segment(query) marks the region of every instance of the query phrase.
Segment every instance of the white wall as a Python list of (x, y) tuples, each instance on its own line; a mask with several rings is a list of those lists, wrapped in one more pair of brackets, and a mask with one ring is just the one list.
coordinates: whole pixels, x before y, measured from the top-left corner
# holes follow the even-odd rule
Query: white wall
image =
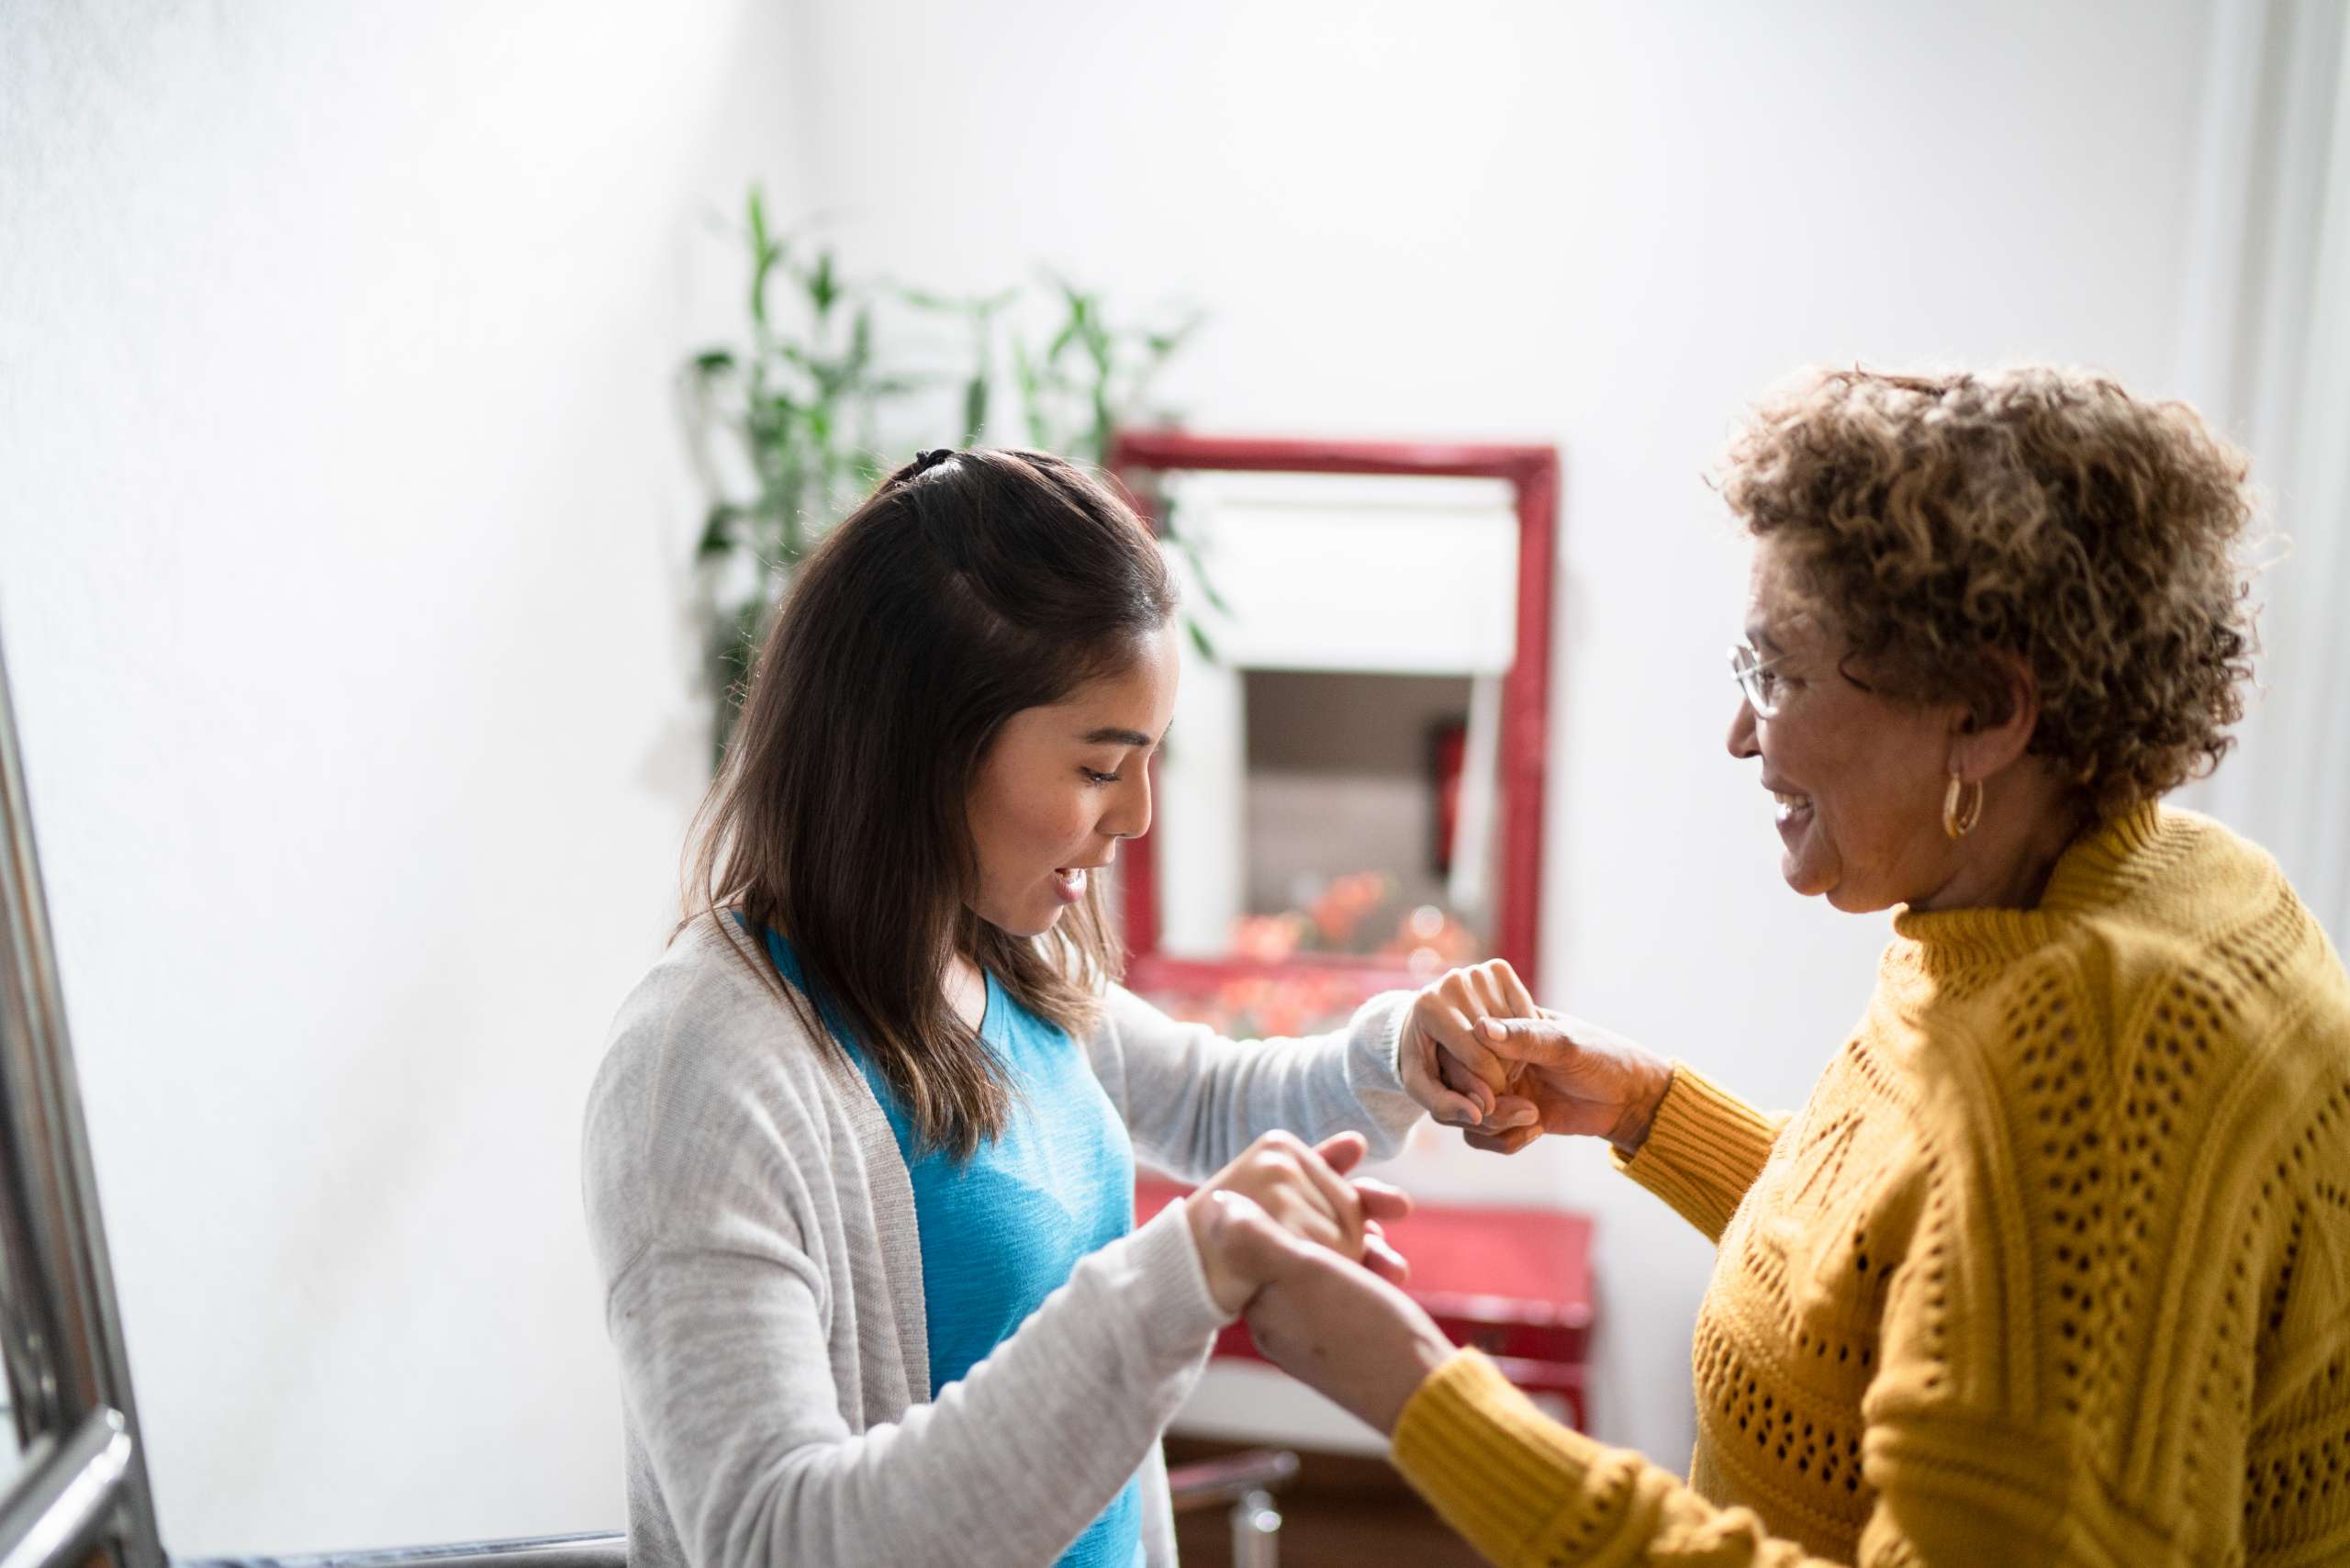
[[(0, 16), (0, 605), (105, 1198), (168, 1539), (180, 1553), (357, 1545), (619, 1522), (613, 1383), (576, 1214), (575, 1120), (609, 1011), (655, 944), (699, 751), (677, 565), (694, 511), (666, 395), (676, 357), (734, 318), (737, 279), (699, 220), (761, 172), (787, 213), (828, 212), (853, 260), (935, 284), (991, 284), (1048, 260), (1133, 303), (1188, 293), (1214, 314), (1169, 388), (1203, 428), (1554, 440), (1568, 465), (1544, 990), (1781, 1103), (1796, 1100), (1860, 1008), (1884, 925), (1798, 902), (1780, 886), (1764, 798), (1719, 749), (1741, 562), (1698, 477), (1744, 399), (1798, 362), (2077, 358), (2168, 387), (2209, 2), (1566, 6), (927, 4), (915, 0), (319, 7), (36, 0)], [(1601, 1217), (1605, 1433), (1677, 1462), (1689, 1442), (1686, 1338), (1708, 1253), (1583, 1148), (1490, 1165), (1494, 1189), (1578, 1203)]]
[[(947, 8), (908, 0), (817, 0), (811, 7), (818, 152), (811, 204), (842, 214), (843, 239), (872, 266), (976, 285), (1047, 260), (1136, 305), (1186, 293), (1214, 313), (1169, 387), (1202, 430), (1498, 436), (1558, 442), (1567, 472), (1544, 965), (1546, 995), (1682, 1054), (1766, 1103), (1794, 1103), (1860, 1012), (1886, 924), (1797, 902), (1780, 882), (1766, 797), (1719, 749), (1732, 708), (1722, 653), (1736, 630), (1743, 564), (1699, 477), (1745, 400), (1801, 362), (2086, 360), (2158, 392), (2169, 386), (2208, 7), (2199, 0), (1970, 6), (1400, 4), (1107, 6), (1064, 0)], [(1678, 1463), (1689, 1445), (1687, 1336), (1709, 1250), (1586, 1149), (1555, 1148), (1494, 1170), (1501, 1191), (1555, 1195), (1597, 1212), (1606, 1344), (1596, 1412), (1603, 1431)]]
[(2259, 689), (2229, 763), (2188, 798), (2251, 833), (2277, 857), (2311, 909), (2341, 943), (2350, 932), (2350, 811), (2344, 810), (2344, 775), (2350, 772), (2350, 712), (2341, 701), (2342, 678), (2350, 674), (2350, 640), (2340, 610), (2350, 592), (2350, 449), (2340, 438), (2350, 423), (2350, 11), (2336, 0), (2273, 0), (2269, 5), (2221, 6), (2212, 15), (2206, 51), (2211, 86), (2201, 134), (2178, 372), (2184, 388), (2257, 454), (2277, 533), (2262, 551), (2277, 563), (2257, 581)]
[(166, 1541), (178, 1554), (351, 1547), (619, 1525), (623, 1514), (617, 1388), (577, 1212), (576, 1120), (610, 1014), (665, 935), (679, 834), (704, 757), (679, 574), (697, 510), (668, 391), (681, 355), (739, 315), (739, 266), (702, 218), (734, 209), (754, 170), (792, 201), (792, 47), (774, 0), (315, 6), (35, 2), (0, 9), (0, 609), (90, 1127)]

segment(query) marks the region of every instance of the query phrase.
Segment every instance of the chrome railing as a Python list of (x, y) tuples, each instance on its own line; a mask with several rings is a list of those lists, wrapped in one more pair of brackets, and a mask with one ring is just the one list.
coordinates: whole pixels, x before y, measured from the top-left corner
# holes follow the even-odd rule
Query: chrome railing
[(89, 1553), (110, 1568), (165, 1568), (160, 1545), (51, 945), (5, 663), (0, 661), (0, 1352), (25, 1464), (0, 1506), (0, 1568), (59, 1568)]
[(626, 1536), (615, 1533), (602, 1532), (445, 1545), (288, 1556), (273, 1556), (183, 1561), (173, 1568), (626, 1568)]
[(134, 1450), (123, 1416), (113, 1410), (93, 1412), (62, 1443), (44, 1434), (32, 1444), (17, 1487), (0, 1509), (0, 1568), (42, 1568), (76, 1559), (100, 1532), (118, 1501)]
[(1287, 1450), (1258, 1450), (1181, 1466), (1169, 1472), (1169, 1485), (1175, 1510), (1187, 1512), (1221, 1504), (1228, 1505), (1233, 1568), (1277, 1568), (1281, 1518), (1271, 1494), (1293, 1479), (1299, 1468), (1298, 1455)]

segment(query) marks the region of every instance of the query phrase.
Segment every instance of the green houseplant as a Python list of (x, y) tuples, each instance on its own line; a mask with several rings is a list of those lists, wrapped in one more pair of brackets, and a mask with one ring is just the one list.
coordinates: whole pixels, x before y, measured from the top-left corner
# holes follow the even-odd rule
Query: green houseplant
[[(713, 758), (722, 755), (758, 634), (799, 561), (892, 466), (885, 453), (984, 442), (1008, 423), (1021, 443), (1100, 465), (1119, 425), (1154, 415), (1146, 403), (1154, 382), (1199, 322), (1194, 314), (1166, 327), (1139, 328), (1116, 320), (1100, 295), (1048, 274), (1037, 284), (969, 297), (850, 277), (833, 246), (801, 242), (775, 230), (755, 187), (745, 203), (749, 270), (747, 336), (693, 354), (686, 367), (688, 422), (711, 496), (694, 553), (706, 685), (713, 700)], [(955, 324), (968, 362), (954, 372), (915, 368), (886, 340), (908, 312)], [(999, 418), (1007, 363), (1013, 417)], [(1204, 650), (1207, 637), (1193, 622), (1191, 634)]]

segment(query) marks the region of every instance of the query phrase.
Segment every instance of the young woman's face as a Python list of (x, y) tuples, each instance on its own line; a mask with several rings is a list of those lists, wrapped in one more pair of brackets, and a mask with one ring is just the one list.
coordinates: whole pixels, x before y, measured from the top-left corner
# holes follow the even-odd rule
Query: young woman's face
[(1794, 610), (1774, 546), (1764, 543), (1754, 554), (1747, 631), (1751, 644), (1772, 666), (1776, 711), (1765, 720), (1742, 698), (1727, 742), (1733, 756), (1760, 758), (1762, 786), (1774, 794), (1785, 881), (1799, 893), (1824, 896), (1835, 908), (1849, 912), (1874, 911), (1927, 898), (1954, 874), (1953, 852), (1940, 823), (1952, 726), (1949, 708), (1899, 703), (1863, 689), (1840, 672), (1841, 644)]
[(1060, 703), (1021, 711), (1004, 723), (981, 761), (968, 801), (968, 821), (979, 861), (979, 887), (968, 905), (980, 918), (1013, 935), (1040, 935), (1085, 895), (1089, 875), (1113, 862), (1117, 838), (1139, 836), (1152, 819), (1148, 764), (1171, 718), (1181, 665), (1172, 624), (1138, 644), (1125, 669), (1083, 685)]

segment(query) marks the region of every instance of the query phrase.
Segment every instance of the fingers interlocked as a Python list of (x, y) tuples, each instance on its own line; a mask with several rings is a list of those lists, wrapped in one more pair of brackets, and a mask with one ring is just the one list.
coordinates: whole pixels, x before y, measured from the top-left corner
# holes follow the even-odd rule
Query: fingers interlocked
[(1451, 971), (1423, 990), (1415, 1000), (1410, 1025), (1413, 1041), (1430, 1058), (1425, 1064), (1449, 1094), (1446, 1103), (1434, 1108), (1439, 1121), (1487, 1132), (1533, 1125), (1534, 1109), (1513, 1092), (1516, 1074), (1512, 1059), (1497, 1050), (1480, 1026), (1488, 1019), (1531, 1018), (1539, 1013), (1533, 999), (1506, 959), (1494, 959)]

